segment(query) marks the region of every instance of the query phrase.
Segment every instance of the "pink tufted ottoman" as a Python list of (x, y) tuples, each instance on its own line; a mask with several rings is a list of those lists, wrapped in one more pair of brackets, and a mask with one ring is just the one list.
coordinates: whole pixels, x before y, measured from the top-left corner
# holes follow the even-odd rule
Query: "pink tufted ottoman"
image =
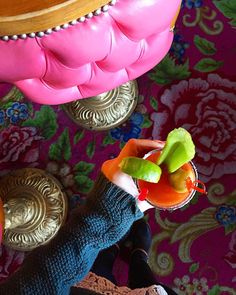
[[(0, 88), (5, 83), (11, 83), (15, 85), (32, 101), (43, 104), (63, 104), (71, 101), (96, 95), (112, 89), (143, 74), (157, 64), (165, 55), (169, 49), (173, 38), (172, 24), (182, 0), (114, 0), (104, 5), (104, 1), (87, 1), (96, 6), (96, 3), (103, 3), (102, 7), (98, 7), (93, 11), (88, 12), (85, 16), (81, 16), (81, 12), (85, 6), (84, 0), (59, 1), (63, 6), (72, 3), (80, 5), (80, 10), (73, 12), (73, 18), (77, 12), (78, 18), (72, 19), (69, 12), (60, 15), (60, 19), (56, 18), (53, 27), (44, 27), (46, 23), (39, 23), (39, 31), (31, 31), (29, 26), (22, 26), (21, 21), (32, 16), (28, 13), (23, 13), (17, 16), (19, 25), (10, 26), (13, 17), (10, 13), (6, 14), (3, 8), (9, 6), (9, 1), (5, 0), (7, 6), (1, 5), (0, 12)], [(35, 12), (45, 17), (47, 9)], [(32, 26), (37, 22), (31, 21)], [(56, 0), (51, 0), (54, 4)], [(55, 20), (51, 18), (51, 23)]]

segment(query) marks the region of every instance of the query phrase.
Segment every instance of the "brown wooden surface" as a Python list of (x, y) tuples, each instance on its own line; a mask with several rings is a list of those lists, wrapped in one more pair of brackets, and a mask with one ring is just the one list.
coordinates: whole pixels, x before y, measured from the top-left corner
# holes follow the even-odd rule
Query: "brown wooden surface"
[(85, 15), (93, 11), (110, 2), (106, 0), (0, 0), (0, 36), (43, 31), (68, 22)]

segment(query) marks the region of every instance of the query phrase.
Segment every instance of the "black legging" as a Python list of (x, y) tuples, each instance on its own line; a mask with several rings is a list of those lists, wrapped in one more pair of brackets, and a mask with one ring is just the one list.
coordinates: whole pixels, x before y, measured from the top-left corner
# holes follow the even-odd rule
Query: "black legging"
[(169, 295), (177, 295), (177, 293), (172, 290), (168, 287), (158, 282), (154, 276), (152, 271), (150, 267), (147, 262), (147, 258), (145, 254), (141, 251), (137, 251), (132, 255), (129, 267), (129, 287), (132, 289), (148, 287), (152, 285), (161, 285), (166, 291)]
[[(161, 285), (166, 291), (170, 295), (177, 295), (177, 293), (172, 290), (168, 287), (158, 282), (154, 276), (152, 271), (150, 267), (147, 262), (147, 257), (142, 251), (137, 251), (132, 255), (129, 267), (129, 281), (128, 286), (132, 289), (148, 287), (154, 285)], [(97, 275), (104, 277), (112, 282), (117, 285), (115, 278), (113, 274), (113, 267), (118, 250), (115, 246), (114, 246), (104, 251), (100, 252), (91, 270), (93, 272)]]

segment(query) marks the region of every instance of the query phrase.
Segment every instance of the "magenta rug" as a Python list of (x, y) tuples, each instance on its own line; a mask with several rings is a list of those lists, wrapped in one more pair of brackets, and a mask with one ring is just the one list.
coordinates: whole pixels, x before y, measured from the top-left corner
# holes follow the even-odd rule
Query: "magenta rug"
[[(168, 132), (173, 128), (182, 126), (190, 131), (196, 144), (197, 154), (195, 161), (201, 180), (207, 184), (208, 196), (196, 195), (189, 205), (173, 213), (150, 210), (145, 214), (152, 228), (153, 242), (149, 262), (159, 281), (173, 287), (178, 294), (183, 295), (195, 294), (200, 295), (236, 294), (236, 189), (235, 184), (236, 164), (236, 19), (235, 0), (194, 0), (185, 0), (178, 20), (174, 42), (169, 54), (158, 66), (138, 80), (140, 93), (138, 107), (128, 121), (120, 127), (104, 132), (92, 132), (79, 128), (69, 119), (60, 106), (42, 106), (28, 102), (17, 89), (9, 87), (1, 87), (0, 122), (0, 170), (1, 176), (15, 169), (25, 167), (36, 167), (47, 170), (56, 176), (66, 189), (70, 202), (70, 208), (83, 202), (104, 160), (116, 156), (120, 149), (129, 138), (144, 138), (165, 139)], [(7, 278), (23, 262), (24, 254), (1, 246), (0, 263), (0, 280)], [(121, 260), (117, 262), (115, 271), (120, 284), (125, 284), (127, 279), (127, 265)]]

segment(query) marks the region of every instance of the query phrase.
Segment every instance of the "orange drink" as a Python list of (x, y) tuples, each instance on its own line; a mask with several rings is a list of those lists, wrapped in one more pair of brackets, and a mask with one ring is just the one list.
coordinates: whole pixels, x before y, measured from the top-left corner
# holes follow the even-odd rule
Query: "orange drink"
[[(186, 204), (192, 199), (194, 195), (196, 190), (192, 186), (191, 189), (187, 189), (183, 192), (178, 192), (171, 186), (169, 178), (169, 174), (166, 167), (162, 167), (162, 173), (160, 179), (157, 183), (153, 183), (142, 180), (137, 180), (138, 188), (139, 186), (140, 191), (145, 190), (147, 191), (146, 199), (150, 204), (159, 209), (174, 210), (180, 208)], [(193, 178), (193, 182), (198, 182), (198, 176), (197, 171), (195, 167), (191, 161), (182, 166), (181, 169), (190, 173), (194, 179)], [(154, 163), (156, 163), (162, 151), (155, 150), (147, 154), (144, 158)]]
[[(154, 150), (145, 155), (144, 158), (132, 157), (132, 156), (123, 158), (120, 164), (121, 171), (133, 177), (136, 181), (140, 192), (138, 198), (140, 202), (145, 200), (155, 207), (161, 209), (174, 210), (183, 206), (189, 202), (197, 191), (203, 194), (207, 193), (204, 183), (198, 180), (198, 176), (197, 171), (194, 165), (191, 161), (195, 155), (195, 146), (192, 140), (191, 135), (188, 131), (181, 127), (171, 131), (168, 135), (163, 148)], [(198, 187), (199, 183), (203, 187)]]

